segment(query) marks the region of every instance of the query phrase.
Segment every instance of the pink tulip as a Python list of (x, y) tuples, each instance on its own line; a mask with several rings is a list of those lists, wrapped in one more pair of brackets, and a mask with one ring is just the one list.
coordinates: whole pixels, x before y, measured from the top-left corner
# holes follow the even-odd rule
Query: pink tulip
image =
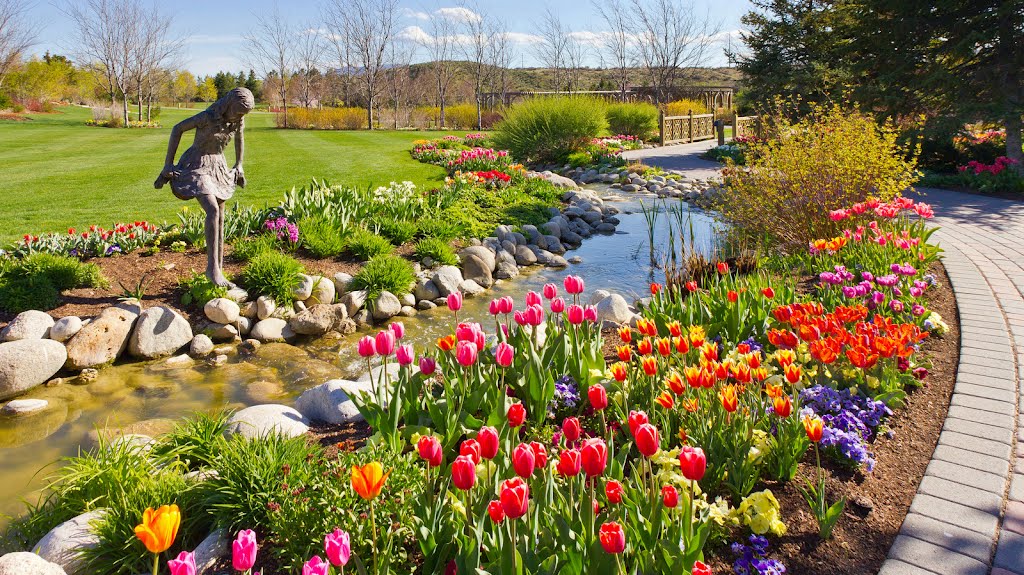
[(461, 310), (463, 303), (463, 294), (457, 291), (452, 293), (447, 296), (447, 304), (448, 308), (454, 311), (458, 311)]
[(506, 342), (500, 342), (497, 346), (495, 352), (495, 357), (498, 364), (503, 368), (507, 368), (512, 364), (514, 356), (514, 348)]
[(232, 544), (232, 562), (233, 568), (237, 571), (247, 571), (251, 569), (255, 562), (258, 548), (255, 533), (251, 530), (242, 530), (237, 534), (237, 538)]
[(436, 370), (436, 361), (434, 358), (426, 356), (422, 356), (419, 362), (420, 372), (425, 375), (428, 376), (432, 375)]
[(404, 366), (412, 364), (415, 359), (415, 353), (411, 344), (404, 344), (397, 347), (396, 356), (399, 365)]
[(584, 319), (589, 322), (593, 323), (597, 321), (598, 317), (596, 307), (591, 305), (586, 307), (584, 311)]
[(543, 294), (545, 298), (551, 300), (558, 296), (558, 290), (556, 285), (552, 283), (548, 283), (543, 286)]
[(540, 294), (534, 291), (529, 291), (526, 295), (525, 301), (527, 306), (540, 305), (541, 301)]
[(405, 334), (405, 330), (403, 322), (394, 322), (389, 325), (390, 330), (395, 334), (395, 338), (399, 340), (403, 338)]
[(540, 326), (544, 321), (544, 317), (545, 313), (543, 308), (538, 305), (528, 306), (524, 313), (524, 316), (527, 323), (532, 326)]
[(468, 367), (473, 365), (476, 363), (478, 354), (478, 348), (475, 343), (466, 341), (461, 341), (457, 343), (456, 352), (456, 356), (458, 363), (464, 367)]
[(497, 299), (492, 299), (489, 305), (488, 311), (490, 315), (499, 315), (501, 312), (501, 302)]
[(505, 296), (499, 299), (499, 311), (503, 314), (508, 314), (512, 312), (514, 308), (514, 301), (512, 297), (508, 296)]
[(394, 353), (396, 345), (396, 338), (394, 332), (390, 330), (383, 330), (378, 333), (375, 339), (375, 348), (379, 355), (387, 357)]
[(562, 313), (565, 309), (565, 301), (560, 297), (556, 297), (550, 300), (550, 306), (551, 312), (557, 314)]
[(176, 558), (168, 561), (167, 565), (171, 575), (196, 575), (197, 571), (194, 559), (194, 553), (182, 551)]
[(563, 285), (567, 293), (574, 295), (578, 295), (584, 291), (584, 281), (581, 277), (569, 275), (564, 280)]
[(357, 350), (360, 356), (366, 358), (372, 357), (376, 354), (375, 339), (371, 336), (363, 336), (358, 342)]
[(584, 311), (583, 307), (574, 304), (568, 307), (567, 317), (569, 322), (574, 325), (578, 325), (582, 323), (584, 319)]
[(328, 575), (330, 567), (330, 563), (323, 561), (317, 554), (303, 565), (302, 571), (302, 575)]
[(336, 529), (326, 536), (324, 542), (324, 548), (329, 562), (335, 566), (345, 566), (349, 561), (351, 553), (350, 538), (349, 533)]
[(522, 326), (527, 325), (526, 313), (522, 311), (516, 311), (513, 316), (514, 320), (518, 325)]
[(467, 341), (475, 343), (478, 349), (483, 349), (485, 341), (485, 334), (480, 324), (473, 322), (463, 322), (458, 325), (456, 329), (456, 339), (459, 341)]

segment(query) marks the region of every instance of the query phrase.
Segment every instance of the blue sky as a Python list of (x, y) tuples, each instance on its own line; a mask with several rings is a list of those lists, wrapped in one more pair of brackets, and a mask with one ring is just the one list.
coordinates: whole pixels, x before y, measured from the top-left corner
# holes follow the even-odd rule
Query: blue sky
[[(154, 0), (161, 10), (173, 16), (175, 32), (186, 39), (185, 67), (198, 75), (210, 74), (220, 70), (249, 69), (243, 45), (243, 37), (255, 25), (255, 14), (273, 9), (274, 0)], [(482, 13), (500, 19), (518, 39), (516, 65), (538, 65), (529, 37), (545, 8), (550, 6), (574, 33), (600, 32), (602, 24), (590, 0), (520, 0), (506, 1), (480, 0), (475, 4)], [(720, 38), (709, 57), (709, 65), (726, 65), (723, 51), (728, 37), (740, 28), (740, 16), (751, 8), (749, 0), (691, 0), (701, 13), (708, 12), (721, 31)], [(42, 0), (34, 7), (33, 14), (43, 27), (35, 51), (40, 54), (47, 50), (57, 53), (73, 54), (72, 26), (68, 19), (47, 0)], [(456, 1), (425, 2), (400, 0), (401, 12), (398, 28), (405, 29), (409, 36), (417, 36), (415, 26), (425, 27), (423, 17), (440, 9), (455, 7)], [(319, 25), (320, 2), (280, 2), (280, 10), (296, 25)], [(596, 56), (590, 65), (597, 65)]]

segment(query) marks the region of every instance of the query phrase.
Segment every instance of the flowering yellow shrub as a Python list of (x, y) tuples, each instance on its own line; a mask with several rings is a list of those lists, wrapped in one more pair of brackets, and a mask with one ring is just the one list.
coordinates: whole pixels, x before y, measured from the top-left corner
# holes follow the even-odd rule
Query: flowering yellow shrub
[(885, 203), (913, 184), (920, 175), (916, 168), (917, 150), (900, 145), (896, 128), (890, 123), (879, 125), (869, 116), (835, 106), (817, 108), (798, 122), (781, 117), (771, 120), (764, 138), (748, 144), (745, 167), (729, 163), (724, 171), (725, 181), (720, 208), (727, 219), (751, 235), (764, 238), (771, 244), (803, 249), (813, 240), (840, 235), (844, 223), (830, 220), (829, 212), (875, 197)]
[[(287, 112), (288, 127), (302, 129), (358, 130), (367, 128), (367, 114), (365, 108), (350, 107), (332, 108), (289, 108)], [(279, 113), (276, 119), (278, 127), (283, 127), (283, 115)]]
[(710, 112), (704, 103), (698, 100), (688, 99), (681, 99), (665, 104), (665, 116), (681, 116), (688, 115), (691, 110), (693, 114), (705, 114)]

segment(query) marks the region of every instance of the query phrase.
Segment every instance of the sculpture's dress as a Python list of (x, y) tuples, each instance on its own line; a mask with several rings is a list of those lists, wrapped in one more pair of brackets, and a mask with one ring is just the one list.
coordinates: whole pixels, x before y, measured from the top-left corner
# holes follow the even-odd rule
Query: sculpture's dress
[(210, 194), (222, 202), (232, 198), (236, 184), (236, 170), (228, 168), (226, 160), (223, 153), (236, 131), (241, 130), (242, 122), (234, 123), (224, 121), (208, 109), (197, 116), (201, 122), (197, 125), (193, 144), (180, 157), (176, 168), (178, 175), (170, 183), (172, 192), (180, 199), (186, 200)]

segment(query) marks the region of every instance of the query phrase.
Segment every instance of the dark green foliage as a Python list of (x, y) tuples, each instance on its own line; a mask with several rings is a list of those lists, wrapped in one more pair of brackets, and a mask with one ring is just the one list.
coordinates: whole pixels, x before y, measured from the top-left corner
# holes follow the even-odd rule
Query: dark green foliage
[(415, 281), (416, 277), (411, 265), (405, 260), (400, 257), (389, 254), (385, 254), (374, 257), (353, 277), (351, 289), (364, 289), (368, 291), (368, 299), (374, 299), (383, 291), (388, 291), (397, 295), (408, 293), (411, 284)]
[(293, 257), (276, 251), (262, 253), (256, 256), (243, 268), (240, 279), (242, 283), (250, 293), (257, 295), (267, 295), (280, 304), (290, 304), (294, 299), (292, 291), (298, 284), (300, 280), (299, 276), (304, 270), (302, 264)]
[(412, 240), (415, 236), (418, 230), (418, 226), (415, 222), (403, 220), (381, 220), (377, 222), (380, 235), (387, 239), (394, 245), (402, 245)]
[(239, 238), (232, 243), (232, 256), (239, 261), (246, 262), (263, 253), (276, 250), (278, 242), (277, 238), (273, 234), (267, 233), (262, 233), (254, 236)]
[(456, 265), (458, 261), (454, 250), (447, 241), (436, 238), (426, 238), (417, 243), (415, 254), (417, 258), (422, 259), (428, 257), (432, 258), (437, 263), (443, 265)]
[(616, 135), (631, 135), (642, 139), (646, 139), (657, 131), (659, 114), (658, 110), (654, 105), (643, 102), (636, 102), (632, 103), (617, 103), (609, 105), (606, 114), (609, 133)]
[(182, 290), (181, 303), (187, 306), (193, 304), (198, 307), (201, 307), (211, 300), (216, 298), (223, 297), (227, 294), (227, 288), (215, 285), (202, 273), (193, 273), (191, 276), (181, 279), (178, 288)]
[(349, 235), (346, 247), (348, 251), (356, 257), (362, 260), (368, 260), (380, 255), (390, 253), (394, 247), (388, 240), (362, 228), (358, 228)]
[(518, 160), (529, 162), (562, 161), (568, 154), (581, 149), (593, 139), (605, 131), (607, 124), (604, 101), (595, 98), (575, 96), (555, 97), (536, 97), (516, 104), (505, 111), (503, 121), (497, 125), (492, 139), (496, 147), (507, 150)]
[(47, 310), (55, 308), (59, 303), (60, 292), (81, 287), (103, 287), (108, 284), (103, 277), (98, 266), (94, 264), (85, 264), (74, 258), (46, 253), (36, 253), (19, 260), (8, 261), (0, 271), (0, 309), (13, 313), (19, 313), (30, 309)]
[(537, 178), (525, 180), (522, 186), (503, 189), (486, 190), (479, 188), (466, 189), (459, 192), (453, 203), (445, 212), (445, 217), (455, 224), (466, 229), (469, 237), (486, 237), (492, 234), (498, 225), (522, 226), (526, 224), (541, 225), (550, 219), (548, 208), (560, 202), (561, 192), (546, 180)]
[(319, 258), (326, 258), (337, 257), (344, 252), (346, 243), (341, 230), (322, 216), (313, 216), (302, 219), (298, 223), (302, 245), (312, 256)]
[(457, 223), (450, 220), (444, 217), (429, 216), (422, 219), (419, 223), (419, 236), (425, 238), (435, 238), (445, 240), (451, 240), (467, 236), (467, 231)]

